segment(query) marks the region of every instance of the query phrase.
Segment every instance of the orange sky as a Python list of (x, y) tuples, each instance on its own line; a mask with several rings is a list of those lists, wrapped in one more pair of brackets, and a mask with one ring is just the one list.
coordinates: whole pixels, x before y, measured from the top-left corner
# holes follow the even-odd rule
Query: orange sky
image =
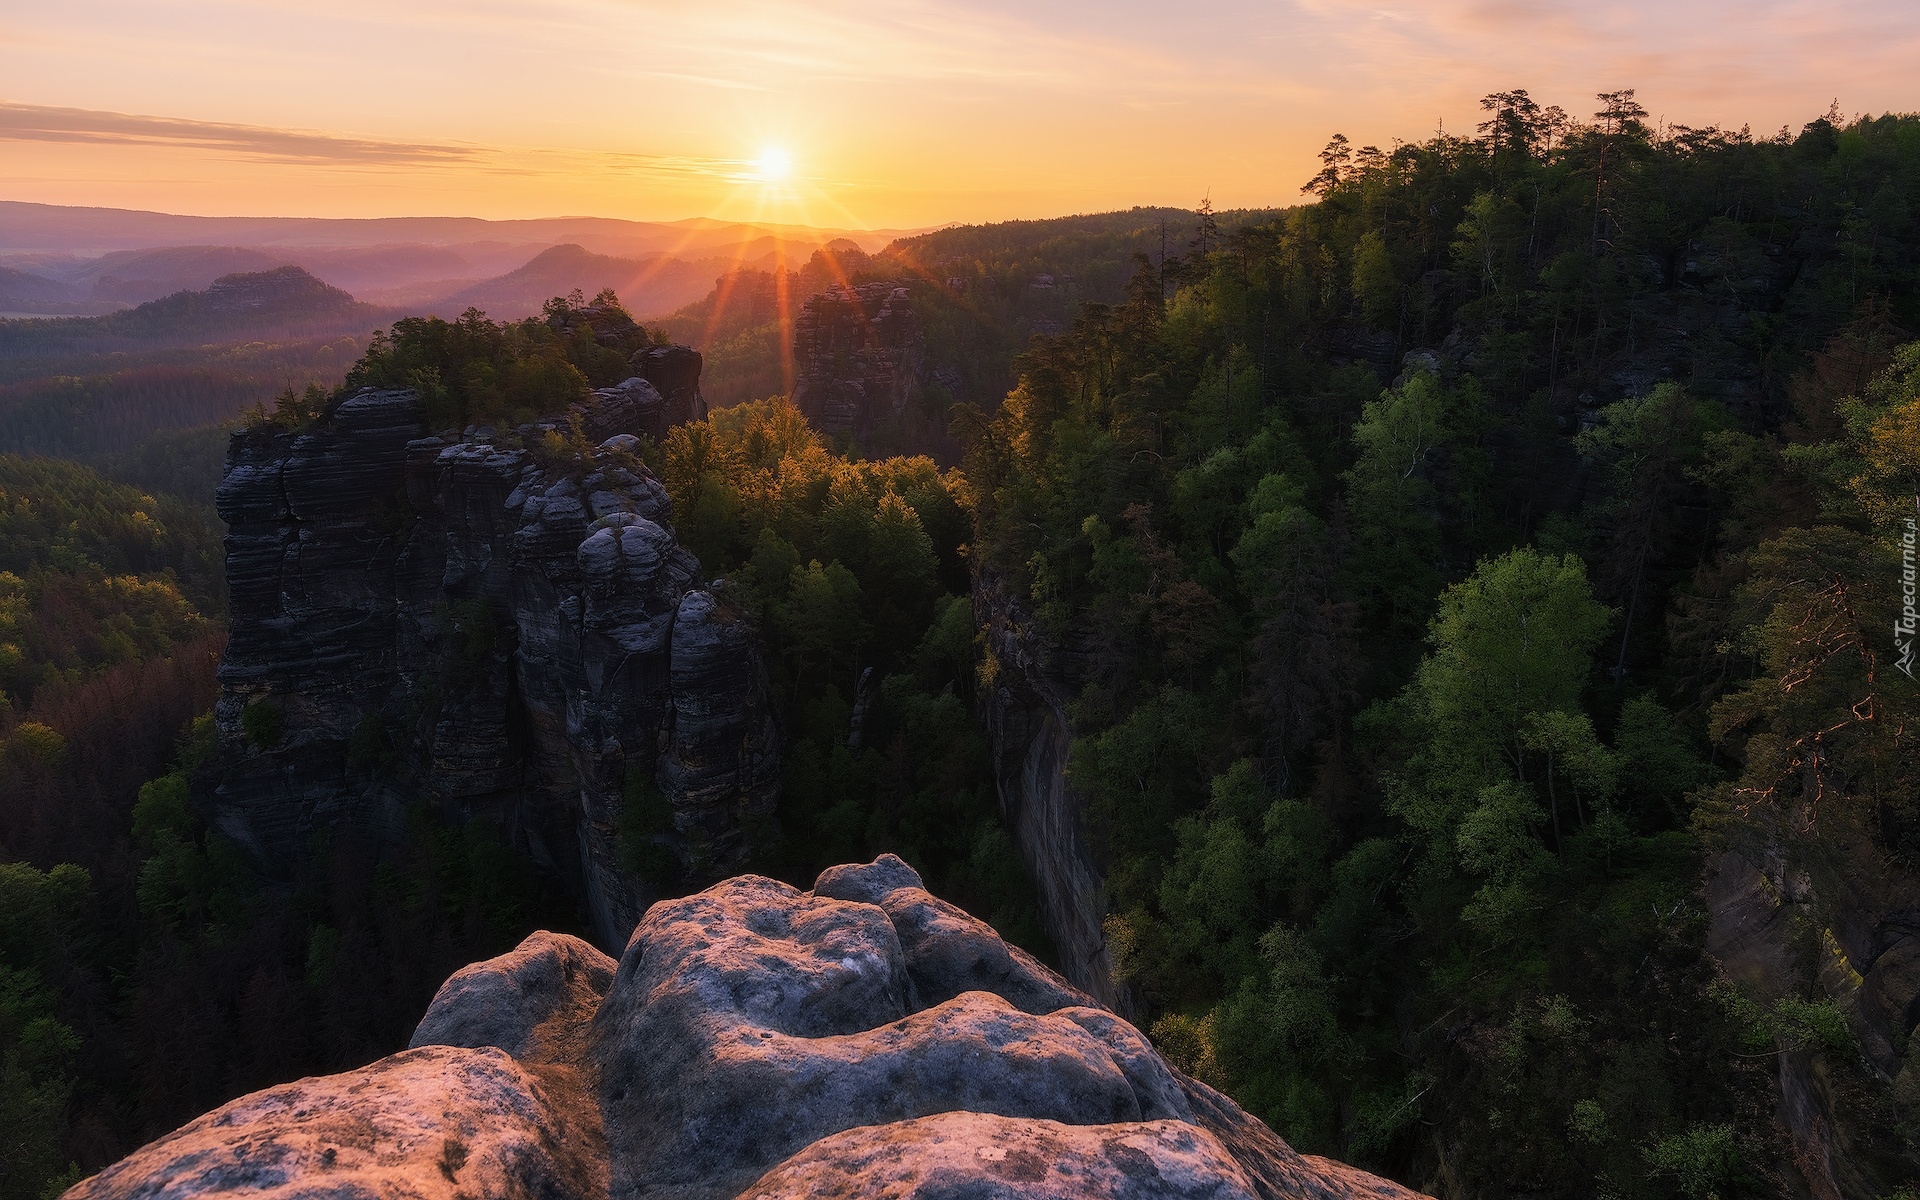
[[(1650, 113), (1684, 123), (1799, 127), (1837, 99), (1845, 113), (1920, 110), (1920, 5), (1908, 0), (1809, 3), (1760, 0), (1432, 0), (1394, 5), (1328, 0), (1190, 0), (1184, 3), (901, 0), (294, 0), (19, 3), (0, 9), (0, 198), (223, 215), (723, 216), (863, 227), (930, 225), (1212, 199), (1219, 208), (1294, 204), (1326, 137), (1338, 129), (1360, 145), (1472, 126), (1480, 94), (1517, 86), (1583, 115), (1595, 90), (1635, 86)], [(793, 156), (793, 180), (771, 187), (754, 176), (752, 162), (770, 144)]]

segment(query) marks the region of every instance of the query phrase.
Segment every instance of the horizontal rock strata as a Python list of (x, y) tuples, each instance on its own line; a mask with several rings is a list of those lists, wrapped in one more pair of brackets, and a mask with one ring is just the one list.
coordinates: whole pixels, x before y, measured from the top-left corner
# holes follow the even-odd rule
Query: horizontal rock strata
[(850, 286), (839, 284), (807, 299), (794, 323), (793, 343), (796, 373), (793, 401), (819, 430), (830, 437), (864, 440), (877, 423), (898, 415), (907, 403), (915, 380), (924, 367), (925, 336), (905, 285), (891, 280)]
[[(777, 749), (761, 657), (724, 594), (701, 588), (699, 562), (676, 541), (667, 492), (636, 456), (639, 433), (660, 433), (667, 402), (650, 382), (638, 377), (595, 393), (562, 416), (506, 433), (482, 428), (430, 436), (412, 391), (369, 391), (342, 401), (306, 430), (261, 426), (235, 434), (216, 504), (226, 522), (231, 631), (216, 714), (221, 751), (195, 788), (203, 812), (269, 870), (284, 870), (322, 834), (351, 833), (382, 843), (401, 837), (406, 807), (427, 801), (452, 821), (495, 820), (531, 859), (562, 874), (589, 905), (604, 944), (619, 946), (655, 889), (634, 870), (726, 872), (747, 854), (746, 831), (770, 822), (778, 783)], [(695, 393), (698, 360), (646, 350)]]

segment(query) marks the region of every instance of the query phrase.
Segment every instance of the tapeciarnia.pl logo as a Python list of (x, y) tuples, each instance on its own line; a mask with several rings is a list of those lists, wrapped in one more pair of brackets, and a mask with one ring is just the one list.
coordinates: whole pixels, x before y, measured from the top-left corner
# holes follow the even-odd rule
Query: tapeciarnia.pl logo
[[(1904, 519), (1904, 528), (1901, 536), (1902, 560), (1901, 580), (1902, 606), (1894, 625), (1894, 644), (1899, 656), (1894, 665), (1910, 678), (1914, 680), (1916, 626), (1920, 624), (1920, 615), (1916, 611), (1916, 548), (1917, 530), (1915, 516)], [(1916, 496), (1916, 510), (1920, 510), (1920, 496)]]

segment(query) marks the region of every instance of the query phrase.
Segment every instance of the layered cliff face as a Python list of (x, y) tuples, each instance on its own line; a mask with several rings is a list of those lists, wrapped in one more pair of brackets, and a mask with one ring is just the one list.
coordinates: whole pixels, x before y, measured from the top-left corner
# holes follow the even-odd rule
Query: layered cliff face
[(1073, 693), (1071, 653), (1061, 652), (1032, 628), (1033, 622), (989, 568), (975, 570), (972, 592), (976, 627), (991, 666), (992, 682), (981, 690), (982, 716), (989, 734), (999, 805), (1039, 892), (1042, 924), (1057, 946), (1063, 971), (1074, 983), (1119, 1012), (1132, 1013), (1131, 997), (1115, 983), (1102, 925), (1107, 907), (1105, 887), (1084, 826), (1082, 799), (1065, 776), (1073, 738), (1066, 702)]
[(808, 298), (794, 324), (795, 385), (792, 399), (818, 430), (830, 437), (864, 440), (878, 424), (899, 415), (907, 405), (914, 382), (924, 367), (925, 336), (904, 284), (886, 281), (851, 286), (835, 286)]
[(316, 1194), (525, 1197), (544, 1200), (892, 1197), (1064, 1200), (1074, 1197), (1413, 1200), (1405, 1188), (1334, 1162), (1300, 1155), (1221, 1095), (1170, 1068), (1137, 1031), (959, 910), (930, 896), (901, 860), (886, 855), (871, 865), (828, 869), (810, 892), (749, 875), (650, 909), (617, 963), (576, 939), (537, 933), (513, 953), (457, 972), (435, 998), (407, 1051), (357, 1071), (277, 1087), (229, 1103), (69, 1190), (68, 1200), (159, 1200), (234, 1189), (272, 1197)]
[(1920, 884), (1857, 831), (1827, 829), (1821, 837), (1794, 844), (1756, 844), (1721, 851), (1709, 861), (1705, 886), (1711, 952), (1747, 993), (1772, 1005), (1782, 999), (1824, 995), (1845, 1021), (1853, 1040), (1843, 1057), (1856, 1058), (1885, 1090), (1884, 1100), (1866, 1102), (1844, 1079), (1854, 1063), (1835, 1060), (1836, 1046), (1775, 1033), (1781, 1119), (1793, 1140), (1796, 1164), (1815, 1197), (1853, 1200), (1890, 1194), (1912, 1170), (1898, 1143), (1913, 1135), (1889, 1137), (1882, 1126), (1889, 1110), (1911, 1113), (1920, 1101), (1920, 1056), (1913, 1041), (1920, 1024)]
[(381, 841), (397, 836), (407, 807), (425, 800), (454, 820), (495, 820), (528, 855), (575, 884), (607, 945), (618, 944), (650, 896), (633, 865), (644, 860), (711, 877), (742, 861), (754, 830), (771, 821), (778, 779), (777, 747), (759, 652), (724, 593), (701, 588), (699, 563), (675, 540), (666, 491), (633, 454), (636, 433), (663, 433), (669, 400), (643, 378), (598, 392), (563, 418), (505, 436), (483, 429), (430, 436), (413, 392), (364, 392), (341, 402), (307, 430), (260, 427), (235, 434), (216, 504), (226, 522), (231, 632), (216, 715), (221, 751), (196, 784), (208, 820), (271, 869), (285, 869), (322, 834), (345, 831)]

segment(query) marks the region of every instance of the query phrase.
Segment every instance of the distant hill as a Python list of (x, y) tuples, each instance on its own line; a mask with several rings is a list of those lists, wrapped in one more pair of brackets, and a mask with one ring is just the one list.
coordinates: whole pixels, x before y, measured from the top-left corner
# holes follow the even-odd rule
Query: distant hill
[[(1071, 283), (1081, 299), (1112, 303), (1122, 298), (1126, 279), (1132, 274), (1134, 254), (1143, 254), (1157, 264), (1164, 256), (1186, 257), (1198, 232), (1199, 213), (1185, 209), (1136, 207), (1128, 210), (976, 225), (956, 225), (898, 240), (887, 248), (886, 256), (909, 266), (912, 271), (936, 279), (953, 276), (991, 278), (1023, 284), (1041, 275), (1052, 276), (1057, 284)], [(1212, 214), (1220, 234), (1246, 225), (1275, 218), (1282, 210), (1225, 210)]]
[[(501, 319), (530, 315), (551, 295), (612, 285), (638, 316), (658, 317), (699, 299), (719, 276), (733, 270), (798, 265), (827, 242), (851, 243), (870, 251), (913, 231), (824, 229), (704, 218), (658, 223), (586, 216), (504, 221), (457, 217), (366, 219), (210, 217), (0, 201), (0, 280), (0, 313), (90, 315), (207, 287), (221, 276), (291, 264), (380, 307), (453, 315), (472, 302)], [(618, 262), (545, 263), (546, 283), (537, 283), (538, 271), (512, 278), (542, 252), (560, 246)]]
[(466, 217), (417, 217), (358, 219), (194, 216), (108, 208), (75, 207), (0, 200), (0, 253), (56, 251), (94, 256), (110, 251), (168, 246), (222, 245), (291, 248), (392, 246), (413, 243), (450, 247), (477, 243), (553, 245), (578, 242), (601, 253), (631, 255), (662, 253), (677, 257), (708, 256), (719, 247), (766, 236), (818, 243), (843, 235), (869, 251), (922, 230), (847, 230), (695, 218), (664, 223), (593, 217), (565, 217), (497, 221)]
[(224, 275), (266, 271), (289, 262), (287, 258), (256, 249), (237, 246), (188, 246), (113, 252), (92, 260), (70, 276), (70, 284), (80, 295), (76, 298), (119, 302), (134, 305), (183, 291), (204, 289)]
[(295, 331), (311, 332), (325, 326), (352, 330), (378, 323), (391, 315), (319, 280), (299, 266), (285, 265), (262, 271), (224, 274), (201, 291), (183, 290), (133, 308), (98, 316), (0, 322), (0, 354), (38, 352), (58, 344), (107, 343), (129, 339), (144, 340)]
[(498, 277), (468, 286), (425, 306), (426, 310), (448, 319), (469, 307), (480, 309), (496, 319), (513, 319), (538, 313), (546, 300), (578, 290), (588, 297), (611, 286), (631, 312), (643, 318), (666, 314), (699, 299), (712, 289), (716, 277), (732, 267), (732, 259), (704, 258), (692, 261), (659, 255), (636, 259), (598, 255), (575, 243), (547, 249), (519, 268)]
[(0, 312), (16, 311), (57, 313), (71, 310), (74, 300), (72, 288), (62, 282), (28, 271), (0, 266)]
[[(721, 275), (710, 294), (659, 320), (670, 335), (705, 354), (702, 391), (710, 406), (718, 407), (775, 394), (792, 387), (793, 322), (810, 297), (835, 284), (888, 281), (909, 287), (914, 310), (926, 326), (924, 390), (934, 408), (948, 400), (971, 401), (991, 411), (1013, 385), (1012, 362), (1033, 336), (1067, 331), (1084, 302), (1113, 303), (1122, 300), (1138, 254), (1153, 262), (1186, 256), (1199, 232), (1200, 213), (1177, 208), (1135, 208), (1127, 210), (970, 226), (952, 226), (900, 239), (871, 255), (851, 240), (834, 239), (802, 263), (787, 259), (787, 269), (752, 265)], [(1212, 214), (1220, 234), (1274, 216), (1276, 212), (1237, 210)], [(938, 454), (952, 453), (953, 445), (937, 438), (891, 448)]]
[(299, 266), (287, 265), (261, 271), (229, 274), (216, 279), (203, 291), (181, 291), (126, 311), (85, 319), (103, 332), (139, 337), (164, 336), (177, 333), (232, 330), (242, 326), (282, 325), (362, 318), (377, 321), (383, 314), (375, 307), (357, 302), (350, 294), (323, 282)]
[[(355, 315), (363, 308), (371, 315), (371, 306), (359, 305), (349, 293), (321, 281), (299, 266), (288, 265), (261, 272), (231, 274), (216, 280), (201, 296), (197, 309), (210, 317), (232, 319), (252, 318), (305, 319)], [(143, 307), (152, 311), (168, 301), (158, 301)], [(194, 296), (194, 292), (180, 293), (181, 298)]]

